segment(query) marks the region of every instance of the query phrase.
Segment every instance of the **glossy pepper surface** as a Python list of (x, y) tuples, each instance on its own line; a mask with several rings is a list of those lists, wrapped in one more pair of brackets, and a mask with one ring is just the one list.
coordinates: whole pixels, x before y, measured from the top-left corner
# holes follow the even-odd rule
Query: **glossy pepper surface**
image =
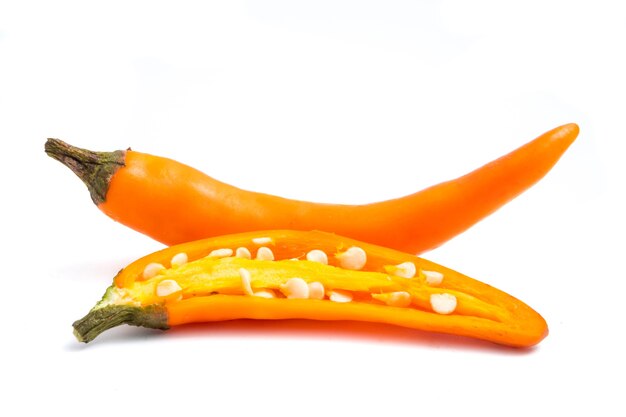
[(57, 139), (48, 139), (46, 152), (72, 169), (86, 184), (96, 205), (111, 218), (168, 245), (176, 244), (214, 236), (257, 230), (283, 229), (302, 230), (321, 230), (415, 254), (419, 254), (437, 247), (470, 227), (508, 202), (540, 180), (554, 165), (578, 135), (578, 125), (569, 124), (553, 129), (510, 153), (461, 177), (400, 198), (360, 205), (328, 204), (294, 200), (257, 192), (243, 190), (219, 181), (197, 170), (176, 161), (135, 151), (95, 152), (71, 146)]

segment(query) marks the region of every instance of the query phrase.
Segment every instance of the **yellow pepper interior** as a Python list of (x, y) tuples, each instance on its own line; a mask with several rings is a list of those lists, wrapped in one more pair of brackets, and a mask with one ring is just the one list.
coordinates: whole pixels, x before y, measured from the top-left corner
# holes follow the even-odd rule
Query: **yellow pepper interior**
[[(208, 296), (219, 294), (243, 296), (255, 296), (246, 292), (245, 285), (242, 281), (242, 270), (247, 271), (252, 292), (261, 291), (277, 298), (288, 298), (285, 287), (288, 281), (297, 278), (308, 284), (318, 283), (322, 285), (326, 301), (361, 302), (383, 305), (387, 304), (392, 307), (414, 308), (427, 311), (436, 311), (436, 307), (433, 300), (442, 295), (453, 298), (455, 303), (452, 311), (437, 311), (443, 314), (461, 314), (499, 320), (500, 309), (465, 293), (447, 288), (443, 290), (427, 283), (424, 274), (420, 273), (411, 278), (398, 277), (385, 272), (367, 271), (363, 270), (357, 271), (305, 260), (256, 260), (232, 257), (204, 257), (181, 265), (160, 270), (155, 276), (148, 279), (137, 279), (128, 287), (120, 290), (119, 302), (146, 306), (154, 304), (176, 302), (186, 298)], [(158, 291), (168, 284), (175, 286), (164, 293)], [(333, 298), (347, 295), (349, 299)], [(397, 302), (399, 298), (404, 301)]]

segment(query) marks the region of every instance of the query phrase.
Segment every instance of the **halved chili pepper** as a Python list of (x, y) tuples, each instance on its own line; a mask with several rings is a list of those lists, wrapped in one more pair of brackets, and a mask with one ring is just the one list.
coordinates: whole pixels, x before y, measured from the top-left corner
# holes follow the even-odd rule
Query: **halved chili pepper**
[(123, 324), (163, 329), (184, 324), (247, 318), (271, 320), (282, 319), (345, 320), (383, 323), (428, 331), (467, 336), (516, 347), (533, 346), (547, 335), (547, 325), (543, 318), (526, 304), (499, 290), (449, 269), (413, 255), (324, 232), (277, 230), (221, 236), (170, 247), (137, 260), (119, 272), (101, 300), (86, 316), (74, 323), (75, 334), (80, 341), (88, 342), (107, 329)]
[(176, 244), (218, 235), (268, 229), (322, 230), (416, 254), (435, 248), (464, 231), (533, 185), (548, 172), (578, 135), (579, 129), (576, 124), (568, 124), (552, 130), (508, 154), (460, 178), (436, 185), (405, 197), (363, 205), (325, 204), (293, 200), (240, 189), (216, 180), (194, 169), (173, 160), (132, 151), (95, 152), (73, 147), (57, 139), (48, 139), (45, 148), (48, 155), (60, 161), (73, 170), (86, 184), (96, 205), (111, 218), (168, 245)]

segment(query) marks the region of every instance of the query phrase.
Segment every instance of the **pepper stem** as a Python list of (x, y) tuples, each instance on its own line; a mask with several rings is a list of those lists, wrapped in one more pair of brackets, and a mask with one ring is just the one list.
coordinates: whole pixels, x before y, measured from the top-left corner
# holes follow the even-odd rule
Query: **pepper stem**
[(142, 307), (123, 305), (109, 305), (107, 306), (93, 309), (83, 318), (73, 323), (74, 333), (79, 342), (87, 343), (95, 339), (100, 333), (117, 326), (124, 324), (142, 327), (164, 330), (168, 329), (166, 308), (160, 305), (153, 305)]
[(125, 165), (125, 151), (120, 150), (112, 152), (96, 152), (76, 147), (68, 144), (58, 139), (48, 138), (45, 147), (45, 152), (51, 157), (59, 161), (72, 170), (85, 184), (89, 190), (93, 202), (98, 205), (104, 202), (109, 186), (110, 180), (117, 170)]

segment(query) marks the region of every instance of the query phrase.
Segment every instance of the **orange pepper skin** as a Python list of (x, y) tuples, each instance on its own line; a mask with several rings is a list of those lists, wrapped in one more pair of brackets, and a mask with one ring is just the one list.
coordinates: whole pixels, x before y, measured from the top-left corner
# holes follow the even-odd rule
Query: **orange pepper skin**
[[(254, 237), (269, 237), (272, 241), (271, 247), (277, 259), (303, 258), (309, 249), (319, 249), (329, 254), (329, 264), (336, 267), (339, 261), (332, 255), (353, 246), (361, 247), (367, 254), (366, 271), (385, 271), (386, 266), (410, 262), (414, 263), (418, 270), (437, 271), (444, 275), (444, 279), (435, 289), (441, 292), (455, 292), (460, 294), (460, 303), (456, 313), (447, 315), (439, 314), (422, 305), (412, 308), (396, 307), (364, 302), (335, 303), (327, 300), (293, 299), (280, 298), (266, 299), (258, 297), (227, 294), (206, 295), (185, 297), (181, 300), (165, 302), (163, 306), (168, 326), (215, 321), (241, 319), (277, 320), (281, 319), (342, 320), (361, 321), (390, 324), (419, 330), (465, 336), (514, 347), (528, 347), (539, 343), (548, 333), (547, 323), (535, 310), (519, 300), (491, 286), (417, 256), (324, 232), (306, 232), (285, 230), (246, 233), (216, 237), (169, 247), (137, 260), (126, 267), (115, 277), (114, 286), (118, 288), (131, 288), (139, 280), (146, 265), (153, 263), (167, 264), (175, 254), (185, 252), (190, 260), (203, 258), (216, 249), (224, 248), (249, 247), (253, 253), (259, 245), (251, 243)], [(463, 310), (463, 300), (479, 300), (483, 310)], [(354, 279), (358, 279), (359, 272), (354, 272)]]
[(172, 245), (209, 237), (255, 230), (285, 229), (302, 230), (322, 230), (415, 254), (419, 254), (435, 248), (464, 231), (508, 202), (540, 180), (554, 165), (578, 135), (579, 129), (576, 124), (569, 124), (553, 129), (510, 153), (460, 178), (439, 184), (410, 195), (390, 200), (360, 205), (327, 204), (294, 200), (240, 189), (216, 180), (197, 170), (173, 160), (133, 151), (126, 151), (122, 166), (110, 176), (105, 197), (97, 202), (99, 209), (115, 220), (168, 245)]
[(358, 321), (387, 324), (425, 331), (452, 334), (480, 339), (511, 347), (525, 348), (535, 345), (545, 338), (548, 333), (547, 326), (543, 318), (533, 313), (525, 315), (519, 311), (515, 320), (521, 321), (517, 325), (510, 323), (495, 324), (484, 319), (471, 316), (460, 318), (430, 313), (418, 310), (357, 303), (345, 304), (314, 300), (265, 299), (258, 297), (243, 297), (223, 295), (215, 296), (193, 298), (167, 305), (168, 325), (175, 326), (186, 324), (241, 319), (259, 319), (268, 320), (291, 319), (304, 319), (330, 321)]

